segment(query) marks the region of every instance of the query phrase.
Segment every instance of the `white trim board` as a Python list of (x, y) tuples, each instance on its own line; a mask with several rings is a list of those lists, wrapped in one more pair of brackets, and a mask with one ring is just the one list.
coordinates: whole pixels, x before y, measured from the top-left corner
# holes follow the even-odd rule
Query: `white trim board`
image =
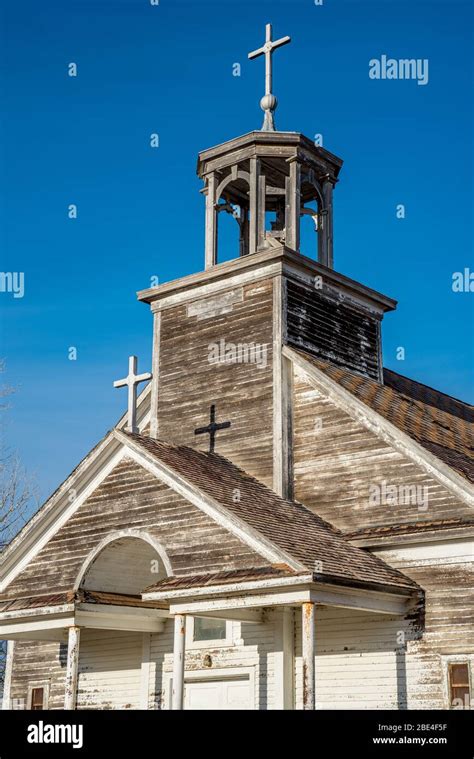
[[(113, 457), (119, 446), (113, 435), (110, 431), (81, 461), (78, 465), (32, 517), (11, 542), (0, 556), (0, 594), (38, 551), (37, 544), (43, 534), (49, 534), (48, 527), (52, 526), (60, 513), (68, 510), (72, 491), (81, 491), (78, 500), (84, 501), (83, 492), (90, 491), (89, 483), (93, 490), (101, 480), (102, 469)], [(149, 423), (151, 414), (150, 406), (151, 384), (150, 382), (139, 395), (137, 403), (137, 417), (140, 428)], [(116, 426), (119, 428), (126, 424), (126, 414), (119, 419)], [(40, 544), (41, 549), (50, 537)]]
[[(255, 700), (256, 699), (255, 678), (255, 667), (242, 667), (228, 666), (230, 667), (215, 669), (206, 669), (187, 671), (184, 672), (184, 684), (194, 682), (221, 681), (225, 680), (230, 681), (241, 680), (248, 681), (252, 697), (253, 709), (257, 708)], [(164, 673), (165, 695), (165, 710), (171, 710), (171, 704), (172, 682), (173, 676), (171, 672)]]
[(460, 475), (409, 436), (349, 392), (308, 361), (287, 346), (283, 347), (283, 355), (290, 359), (299, 370), (303, 372), (310, 383), (332, 401), (335, 405), (387, 443), (418, 465), (459, 498), (469, 505), (474, 507), (474, 487)]
[[(5, 552), (5, 557), (0, 567), (0, 594), (40, 551), (103, 481), (122, 459), (124, 455), (124, 451), (110, 435), (104, 441), (93, 460), (87, 460), (87, 466), (71, 475), (52, 498), (30, 522), (28, 532), (24, 534), (18, 542)], [(71, 495), (76, 491), (76, 497), (71, 500)], [(83, 482), (81, 491), (80, 477)], [(100, 455), (106, 453), (107, 457)], [(110, 445), (113, 441), (116, 445)]]

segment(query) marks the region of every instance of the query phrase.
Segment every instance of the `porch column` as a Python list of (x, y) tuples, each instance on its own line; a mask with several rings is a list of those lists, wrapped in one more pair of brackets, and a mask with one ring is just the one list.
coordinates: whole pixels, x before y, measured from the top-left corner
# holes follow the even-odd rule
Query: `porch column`
[(66, 676), (65, 693), (64, 710), (74, 710), (76, 707), (77, 692), (78, 676), (79, 652), (80, 636), (80, 628), (76, 626), (72, 626), (68, 628), (68, 642), (67, 661)]
[(4, 677), (3, 699), (2, 704), (2, 710), (9, 710), (12, 708), (11, 697), (11, 687), (13, 664), (13, 660), (15, 641), (13, 640), (7, 640), (7, 650)]
[(302, 604), (302, 648), (303, 670), (303, 710), (315, 710), (315, 604), (311, 602), (306, 602)]
[(177, 614), (174, 619), (174, 639), (173, 662), (173, 678), (172, 701), (172, 710), (182, 710), (184, 705), (184, 681), (185, 659), (185, 641), (186, 619), (186, 615)]

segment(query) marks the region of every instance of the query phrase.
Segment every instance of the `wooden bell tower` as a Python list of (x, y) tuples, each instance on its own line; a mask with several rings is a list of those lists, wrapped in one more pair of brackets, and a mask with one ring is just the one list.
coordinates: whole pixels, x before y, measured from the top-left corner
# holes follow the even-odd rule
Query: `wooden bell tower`
[[(272, 92), (271, 51), (290, 41), (287, 37), (273, 42), (268, 26), (265, 44), (248, 57), (266, 56), (265, 94), (260, 103), (265, 115), (262, 128), (198, 153), (197, 174), (203, 179), (206, 210), (204, 270), (140, 292), (139, 299), (150, 305), (154, 318), (153, 376), (151, 391), (150, 434), (163, 440), (221, 454), (280, 494), (291, 498), (293, 490), (292, 440), (293, 368), (284, 350), (288, 347), (382, 383), (381, 324), (384, 313), (395, 308), (396, 302), (333, 270), (333, 193), (343, 161), (299, 132), (276, 131), (274, 117), (277, 101)], [(222, 213), (231, 213), (239, 227), (239, 240), (235, 252), (219, 249), (218, 221)], [(300, 225), (305, 214), (314, 218), (317, 240), (312, 251), (300, 250)], [(257, 347), (263, 360), (258, 363), (252, 356)], [(220, 360), (213, 359), (217, 347)]]
[[(219, 263), (218, 222), (220, 213), (227, 212), (233, 215), (240, 227), (239, 248), (234, 257), (249, 255), (281, 244), (296, 252), (300, 252), (300, 224), (302, 215), (310, 215), (314, 218), (317, 237), (317, 261), (329, 268), (333, 268), (333, 191), (343, 161), (298, 132), (255, 131), (199, 153), (197, 173), (205, 182), (204, 193), (206, 197), (205, 264), (206, 269)], [(316, 208), (308, 206), (314, 200)]]

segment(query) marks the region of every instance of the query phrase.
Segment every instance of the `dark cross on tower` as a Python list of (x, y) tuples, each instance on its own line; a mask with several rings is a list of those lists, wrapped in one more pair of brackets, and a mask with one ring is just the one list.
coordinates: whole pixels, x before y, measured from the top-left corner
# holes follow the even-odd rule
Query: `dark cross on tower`
[(216, 408), (213, 403), (210, 408), (210, 424), (205, 427), (197, 428), (194, 432), (195, 435), (204, 434), (210, 434), (210, 443), (209, 452), (213, 454), (215, 447), (215, 441), (216, 431), (228, 428), (231, 426), (231, 422), (216, 423)]

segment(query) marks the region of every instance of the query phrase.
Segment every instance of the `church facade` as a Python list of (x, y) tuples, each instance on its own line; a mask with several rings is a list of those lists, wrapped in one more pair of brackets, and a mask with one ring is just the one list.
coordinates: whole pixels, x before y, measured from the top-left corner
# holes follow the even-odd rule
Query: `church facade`
[[(9, 640), (3, 709), (368, 709), (471, 708), (474, 680), (474, 476), (472, 435), (473, 407), (382, 367), (381, 325), (385, 313), (396, 309), (396, 302), (333, 269), (333, 195), (343, 161), (299, 133), (274, 130), (276, 101), (271, 91), (271, 53), (289, 38), (272, 42), (269, 27), (265, 45), (250, 56), (265, 55), (267, 67), (264, 128), (201, 152), (197, 170), (205, 185), (205, 270), (140, 292), (137, 298), (150, 306), (153, 322), (152, 375), (137, 375), (133, 356), (128, 377), (115, 384), (129, 387), (129, 411), (78, 466), (5, 550), (0, 567), (0, 638)], [(219, 222), (226, 212), (235, 218), (239, 238), (235, 258), (220, 263)], [(301, 220), (310, 215), (316, 227), (314, 253), (300, 250)], [(151, 379), (138, 398), (137, 383)]]

